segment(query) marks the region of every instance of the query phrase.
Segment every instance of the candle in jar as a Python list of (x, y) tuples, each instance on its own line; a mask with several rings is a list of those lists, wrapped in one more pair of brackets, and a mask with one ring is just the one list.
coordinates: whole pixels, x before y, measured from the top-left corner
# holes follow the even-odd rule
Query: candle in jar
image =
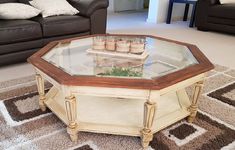
[(132, 40), (131, 45), (130, 52), (136, 54), (140, 54), (144, 52), (145, 48), (145, 39), (141, 38), (136, 38)]
[(109, 37), (106, 37), (106, 50), (115, 51), (116, 49), (116, 41), (115, 37), (111, 36), (107, 36)]
[(127, 39), (119, 39), (116, 43), (116, 51), (120, 52), (127, 53), (130, 51), (130, 41)]
[(104, 50), (105, 48), (105, 37), (103, 36), (95, 36), (97, 37), (93, 37), (93, 49), (98, 50)]

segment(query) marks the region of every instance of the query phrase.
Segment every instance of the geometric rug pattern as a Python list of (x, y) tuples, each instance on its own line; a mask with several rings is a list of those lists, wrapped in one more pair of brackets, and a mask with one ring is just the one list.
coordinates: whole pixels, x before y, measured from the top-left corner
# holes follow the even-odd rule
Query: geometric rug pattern
[(235, 83), (231, 84), (230, 84), (224, 87), (210, 93), (207, 95), (217, 100), (232, 106), (235, 107)]
[(48, 109), (44, 112), (41, 111), (38, 104), (38, 93), (36, 92), (32, 93), (31, 93), (16, 97), (6, 100), (3, 102), (8, 112), (13, 120), (18, 122), (21, 121), (36, 117), (40, 115), (45, 114), (49, 112)]
[[(104, 134), (99, 134), (83, 132), (79, 132), (79, 138), (77, 142), (71, 142), (69, 137), (65, 129), (66, 126), (54, 115), (49, 111), (43, 112), (39, 109), (38, 102), (38, 95), (35, 80), (33, 76), (2, 82), (0, 84), (0, 149), (13, 149), (36, 150), (107, 150), (137, 150), (142, 149), (140, 143), (140, 139), (136, 137), (121, 136)], [(154, 135), (153, 140), (148, 148), (150, 150), (215, 150), (219, 149), (228, 150), (235, 150), (235, 70), (230, 69), (222, 66), (216, 65), (215, 69), (209, 73), (206, 79), (204, 89), (199, 99), (199, 111), (193, 125), (183, 120), (155, 134)], [(187, 90), (188, 94), (191, 95), (193, 87), (189, 87)], [(50, 84), (46, 84), (47, 91), (51, 86)]]

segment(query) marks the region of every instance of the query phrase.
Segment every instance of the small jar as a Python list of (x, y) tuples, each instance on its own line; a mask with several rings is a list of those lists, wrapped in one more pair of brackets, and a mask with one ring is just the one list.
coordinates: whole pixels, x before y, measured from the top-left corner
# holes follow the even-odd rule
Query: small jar
[(97, 37), (93, 37), (93, 49), (96, 50), (105, 50), (105, 37), (103, 36), (95, 36)]
[(130, 52), (134, 54), (142, 54), (144, 52), (145, 48), (145, 39), (143, 38), (136, 38), (132, 40), (130, 48)]
[(106, 37), (106, 50), (113, 51), (117, 50), (116, 49), (116, 41), (115, 37), (111, 36), (107, 36), (109, 37)]
[(130, 50), (130, 41), (127, 39), (119, 39), (116, 43), (116, 50), (117, 52), (128, 53)]

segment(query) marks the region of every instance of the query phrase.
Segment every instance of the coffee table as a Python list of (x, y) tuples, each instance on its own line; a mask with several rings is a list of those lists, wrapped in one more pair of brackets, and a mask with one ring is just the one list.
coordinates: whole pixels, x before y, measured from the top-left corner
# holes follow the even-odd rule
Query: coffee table
[[(44, 111), (48, 108), (67, 125), (67, 131), (72, 141), (78, 140), (78, 131), (86, 131), (90, 132), (134, 136), (140, 136), (142, 145), (145, 149), (153, 138), (153, 134), (187, 117), (188, 122), (192, 122), (196, 116), (198, 105), (198, 97), (203, 86), (203, 82), (206, 72), (213, 69), (213, 65), (195, 45), (185, 43), (148, 35), (124, 35), (109, 34), (105, 35), (93, 35), (51, 42), (28, 59), (28, 60), (34, 67), (36, 71), (36, 79), (38, 87), (40, 108)], [(97, 36), (121, 38), (129, 39), (142, 38), (146, 40), (145, 49), (149, 56), (143, 60), (87, 53), (87, 50), (92, 48), (93, 40)], [(194, 84), (195, 86), (194, 93), (192, 99), (188, 98), (185, 88)], [(54, 85), (47, 93), (45, 93), (44, 79)]]

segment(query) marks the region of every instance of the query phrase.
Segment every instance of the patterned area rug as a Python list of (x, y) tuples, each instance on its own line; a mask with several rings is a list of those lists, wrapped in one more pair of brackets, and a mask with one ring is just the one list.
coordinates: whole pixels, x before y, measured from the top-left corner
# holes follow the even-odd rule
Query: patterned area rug
[[(82, 132), (79, 133), (79, 140), (76, 142), (71, 142), (65, 129), (66, 126), (54, 115), (49, 111), (42, 113), (39, 108), (37, 100), (38, 98), (34, 77), (32, 76), (0, 83), (0, 149), (46, 150), (48, 149), (53, 150), (110, 150), (137, 150), (142, 149), (140, 143), (140, 139), (136, 137), (120, 136), (102, 134), (98, 134)], [(216, 68), (208, 74), (202, 96), (200, 98), (199, 106), (200, 110), (194, 123), (190, 124), (183, 120), (155, 134), (153, 140), (148, 148), (150, 150), (204, 150), (215, 150), (219, 149), (228, 150), (235, 150), (235, 71), (228, 68), (216, 65)], [(187, 90), (190, 96), (192, 87), (189, 87)], [(45, 87), (50, 88), (49, 83)]]

